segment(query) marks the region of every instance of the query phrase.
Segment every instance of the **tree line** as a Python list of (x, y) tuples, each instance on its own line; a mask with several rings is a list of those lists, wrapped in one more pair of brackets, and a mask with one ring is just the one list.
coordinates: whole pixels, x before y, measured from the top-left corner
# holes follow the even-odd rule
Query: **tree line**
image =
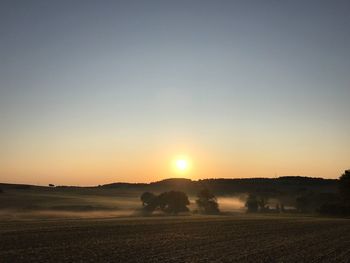
[[(301, 212), (299, 213), (318, 212), (322, 214), (346, 216), (350, 216), (350, 170), (346, 170), (343, 175), (339, 178), (338, 192), (334, 194), (330, 193), (316, 193), (309, 191), (303, 193), (295, 198), (295, 210), (289, 209), (288, 211)], [(175, 215), (182, 212), (188, 212), (189, 210), (187, 206), (190, 204), (188, 196), (183, 191), (168, 191), (157, 195), (151, 192), (145, 192), (141, 195), (141, 199), (143, 207), (143, 213), (150, 214), (157, 210), (161, 211), (165, 213)], [(269, 207), (269, 192), (261, 192), (253, 191), (249, 193), (245, 203), (246, 208), (248, 213), (267, 212), (286, 212), (285, 206), (282, 202), (276, 203), (274, 208)], [(197, 212), (204, 214), (220, 214), (219, 205), (215, 196), (209, 189), (202, 189), (197, 194), (196, 204), (198, 209)]]
[(350, 170), (346, 170), (339, 179), (339, 189), (338, 194), (334, 200), (326, 202), (319, 207), (319, 212), (322, 214), (334, 215), (343, 216), (350, 216)]
[[(320, 214), (344, 216), (350, 216), (350, 170), (346, 170), (340, 177), (338, 183), (338, 191), (335, 193), (322, 193), (310, 191), (305, 191), (295, 197), (295, 209), (288, 209), (289, 212), (310, 213), (316, 212)], [(269, 194), (265, 192), (261, 193), (257, 192), (253, 192), (248, 195), (245, 206), (247, 208), (247, 212), (253, 213), (260, 212), (285, 212), (286, 210), (283, 203), (277, 203), (275, 208), (270, 208), (268, 204)]]

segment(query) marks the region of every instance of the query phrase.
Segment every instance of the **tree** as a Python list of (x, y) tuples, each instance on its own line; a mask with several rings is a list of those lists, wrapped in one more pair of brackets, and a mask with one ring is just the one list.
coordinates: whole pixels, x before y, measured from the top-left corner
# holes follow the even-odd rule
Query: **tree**
[(150, 212), (152, 213), (157, 207), (158, 206), (157, 197), (156, 195), (150, 192), (144, 192), (141, 196), (140, 198), (142, 202), (143, 208), (144, 211), (149, 213)]
[(343, 202), (350, 202), (350, 170), (346, 170), (343, 175), (339, 178), (339, 190), (340, 198), (341, 198)]
[(255, 194), (249, 194), (249, 195), (246, 202), (245, 207), (247, 208), (247, 212), (252, 213), (258, 212), (258, 202), (257, 198)]
[(49, 184), (49, 187), (55, 187), (55, 185), (53, 184)]
[(340, 176), (339, 181), (339, 193), (338, 197), (340, 197), (336, 200), (331, 200), (322, 204), (322, 206), (317, 210), (322, 214), (334, 215), (341, 216), (350, 216), (350, 170), (347, 170)]
[(0, 187), (0, 194), (4, 192), (3, 191)]
[(150, 192), (144, 192), (141, 196), (140, 198), (142, 202), (142, 205), (145, 206), (151, 203), (152, 201), (152, 200), (157, 196)]
[(309, 201), (306, 195), (303, 195), (296, 198), (296, 207), (299, 212), (306, 212), (307, 210), (308, 204), (309, 206)]
[(185, 212), (189, 211), (188, 207), (187, 207), (190, 203), (188, 198), (186, 194), (184, 192), (178, 191), (168, 191), (170, 192), (165, 192), (159, 195), (157, 199), (161, 210), (167, 213), (172, 214), (177, 214), (180, 212)]
[(268, 199), (263, 196), (261, 196), (258, 198), (257, 199), (258, 206), (261, 212), (263, 212), (267, 210), (269, 210), (269, 209), (268, 205), (267, 207)]
[(177, 214), (180, 212), (185, 212), (189, 211), (187, 207), (189, 204), (189, 200), (187, 196), (184, 192), (176, 191), (170, 191), (168, 192), (164, 192), (157, 196), (152, 193), (148, 192), (143, 193), (140, 198), (142, 202), (144, 211), (152, 213), (154, 211), (158, 208), (162, 211), (166, 213), (173, 214)]
[(207, 189), (203, 189), (197, 194), (197, 198), (196, 203), (198, 207), (200, 212), (207, 214), (217, 214), (220, 212), (216, 197)]

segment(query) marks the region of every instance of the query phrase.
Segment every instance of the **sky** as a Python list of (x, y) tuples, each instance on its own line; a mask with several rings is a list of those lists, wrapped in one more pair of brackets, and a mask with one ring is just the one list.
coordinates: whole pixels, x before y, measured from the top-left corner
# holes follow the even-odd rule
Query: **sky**
[[(287, 1), (240, 0), (236, 1), (180, 1), (106, 1), (52, 1), (0, 0), (0, 182), (40, 184), (77, 185), (94, 185), (115, 182), (149, 182), (171, 177), (184, 177), (192, 179), (215, 178), (274, 177), (289, 175), (337, 178), (350, 166), (350, 1)], [(172, 166), (179, 155), (190, 163), (189, 169), (181, 173)]]

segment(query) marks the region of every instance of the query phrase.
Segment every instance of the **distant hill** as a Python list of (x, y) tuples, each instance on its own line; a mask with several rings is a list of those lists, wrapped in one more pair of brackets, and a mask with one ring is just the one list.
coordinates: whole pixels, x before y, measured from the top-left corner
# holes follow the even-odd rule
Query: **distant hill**
[[(217, 195), (231, 195), (243, 193), (254, 192), (267, 193), (270, 195), (297, 194), (309, 191), (324, 193), (334, 193), (337, 191), (338, 183), (338, 179), (329, 179), (293, 176), (283, 176), (285, 177), (271, 178), (255, 178), (233, 179), (205, 179), (197, 181), (183, 178), (172, 178), (150, 183), (114, 183), (91, 187), (61, 186), (54, 187), (57, 188), (74, 190), (75, 188), (84, 189), (104, 189), (150, 191), (157, 192), (173, 190), (180, 190), (190, 194), (196, 194), (200, 189), (207, 188)], [(16, 189), (23, 190), (37, 188), (47, 188), (40, 186), (35, 186), (20, 184), (0, 184), (0, 188), (4, 189)]]
[(299, 193), (307, 191), (311, 191), (325, 193), (333, 193), (337, 191), (338, 179), (329, 179), (294, 176), (284, 176), (286, 177), (270, 178), (255, 178), (233, 179), (206, 179), (195, 181), (189, 179), (179, 178), (172, 178), (146, 184), (116, 183), (101, 185), (102, 188), (134, 189), (136, 190), (155, 191), (180, 190), (192, 194), (203, 188), (208, 188), (217, 195), (230, 195), (239, 193), (256, 192), (265, 192), (278, 195), (284, 193)]

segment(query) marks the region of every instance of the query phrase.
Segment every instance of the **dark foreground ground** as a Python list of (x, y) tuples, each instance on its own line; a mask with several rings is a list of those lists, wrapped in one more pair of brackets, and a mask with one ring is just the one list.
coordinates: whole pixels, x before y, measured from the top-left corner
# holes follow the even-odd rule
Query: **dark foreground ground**
[(350, 262), (350, 220), (300, 217), (245, 216), (229, 217), (208, 217), (190, 217), (167, 218), (91, 219), (37, 221), (0, 222), (0, 262), (137, 262)]

